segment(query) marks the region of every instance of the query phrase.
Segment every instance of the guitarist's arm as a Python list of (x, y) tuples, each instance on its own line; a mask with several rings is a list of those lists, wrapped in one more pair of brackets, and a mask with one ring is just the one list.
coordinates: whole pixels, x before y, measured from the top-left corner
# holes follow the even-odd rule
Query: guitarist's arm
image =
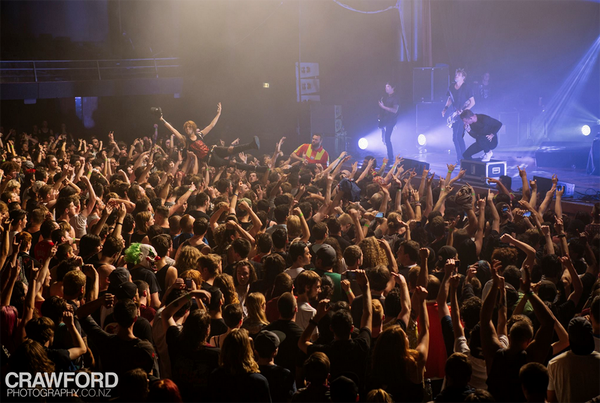
[(470, 109), (475, 105), (475, 100), (473, 96), (466, 101), (462, 108), (461, 112), (465, 110)]
[(452, 104), (452, 100), (450, 96), (447, 99), (446, 103), (443, 110), (442, 111), (442, 117), (445, 117), (446, 112), (451, 104)]

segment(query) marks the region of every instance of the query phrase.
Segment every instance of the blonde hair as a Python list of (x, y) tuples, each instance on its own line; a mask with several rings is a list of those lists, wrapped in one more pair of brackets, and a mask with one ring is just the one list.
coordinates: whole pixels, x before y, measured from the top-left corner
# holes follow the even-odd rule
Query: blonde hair
[(288, 234), (288, 238), (293, 239), (298, 237), (301, 236), (302, 232), (302, 225), (301, 221), (299, 217), (295, 215), (291, 215), (287, 217), (287, 222), (286, 222)]
[(218, 287), (224, 295), (225, 301), (224, 305), (235, 304), (239, 304), (239, 300), (238, 295), (235, 289), (233, 277), (226, 273), (221, 273), (214, 278), (213, 286)]
[(372, 313), (373, 311), (372, 320), (372, 327), (374, 328), (378, 328), (381, 324), (383, 321), (385, 316), (383, 307), (381, 303), (378, 299), (372, 299)]
[(255, 373), (260, 373), (258, 365), (254, 358), (254, 354), (247, 331), (246, 329), (233, 329), (225, 338), (221, 349), (221, 353), (219, 359), (219, 365), (233, 375)]
[(262, 323), (268, 325), (269, 323), (266, 317), (265, 308), (264, 310), (263, 306), (266, 302), (265, 296), (259, 292), (255, 292), (249, 294), (246, 298), (245, 305), (248, 311), (248, 320)]
[(380, 247), (378, 242), (375, 237), (369, 237), (362, 240), (359, 245), (363, 253), (363, 267), (368, 268), (373, 268), (379, 265), (389, 266), (389, 263), (387, 257), (384, 250)]
[(183, 272), (189, 270), (197, 269), (198, 261), (202, 255), (200, 251), (196, 248), (191, 246), (184, 246), (181, 251), (176, 261), (175, 266), (179, 272)]
[(146, 233), (149, 229), (149, 225), (148, 224), (153, 214), (149, 211), (141, 211), (136, 214), (135, 219), (136, 230), (142, 233)]

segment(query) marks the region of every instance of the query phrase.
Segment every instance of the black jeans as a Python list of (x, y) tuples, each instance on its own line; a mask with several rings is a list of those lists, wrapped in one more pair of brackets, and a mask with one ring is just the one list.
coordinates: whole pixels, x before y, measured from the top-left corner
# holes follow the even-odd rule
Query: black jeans
[(382, 139), (387, 149), (388, 160), (389, 162), (393, 162), (395, 160), (393, 150), (393, 146), (391, 140), (391, 136), (395, 126), (395, 124), (390, 124), (381, 128), (382, 134)]
[(208, 165), (215, 167), (230, 166), (234, 166), (238, 169), (250, 172), (254, 172), (263, 173), (269, 168), (265, 166), (255, 166), (247, 164), (241, 163), (232, 163), (225, 158), (231, 155), (235, 155), (241, 152), (248, 150), (247, 145), (239, 145), (233, 146), (233, 150), (229, 153), (229, 147), (216, 146), (212, 148), (212, 149), (208, 156)]
[(496, 148), (498, 144), (498, 137), (495, 133), (491, 141), (487, 139), (486, 135), (480, 136), (477, 137), (475, 143), (471, 144), (468, 148), (464, 153), (464, 159), (472, 159), (473, 155), (483, 150), (486, 153)]

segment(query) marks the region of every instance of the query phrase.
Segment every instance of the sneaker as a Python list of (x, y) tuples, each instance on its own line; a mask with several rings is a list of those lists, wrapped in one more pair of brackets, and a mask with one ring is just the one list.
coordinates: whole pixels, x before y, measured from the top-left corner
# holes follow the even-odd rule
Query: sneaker
[(258, 149), (256, 150), (260, 149), (260, 142), (258, 137), (256, 136), (254, 136), (253, 143), (253, 147), (251, 148)]
[(490, 161), (492, 156), (493, 156), (493, 152), (491, 150), (487, 153), (484, 153), (484, 154), (481, 161), (484, 162), (488, 162)]

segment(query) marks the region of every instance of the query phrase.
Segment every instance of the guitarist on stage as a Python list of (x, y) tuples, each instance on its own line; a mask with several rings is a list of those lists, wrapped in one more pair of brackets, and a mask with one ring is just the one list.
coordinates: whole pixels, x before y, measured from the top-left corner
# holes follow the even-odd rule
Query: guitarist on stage
[(385, 85), (386, 96), (379, 101), (380, 112), (378, 119), (379, 124), (378, 125), (382, 132), (382, 140), (387, 148), (388, 161), (394, 161), (393, 147), (391, 141), (391, 135), (397, 121), (397, 117), (399, 106), (399, 100), (397, 95), (395, 92), (395, 85), (389, 82)]
[(464, 69), (459, 68), (455, 72), (455, 83), (451, 85), (448, 90), (448, 98), (442, 113), (443, 118), (451, 104), (455, 111), (448, 118), (448, 125), (453, 129), (453, 141), (456, 150), (458, 163), (462, 159), (466, 148), (464, 140), (464, 124), (459, 115), (465, 110), (469, 110), (475, 105), (474, 92), (471, 86), (465, 82), (467, 74)]

